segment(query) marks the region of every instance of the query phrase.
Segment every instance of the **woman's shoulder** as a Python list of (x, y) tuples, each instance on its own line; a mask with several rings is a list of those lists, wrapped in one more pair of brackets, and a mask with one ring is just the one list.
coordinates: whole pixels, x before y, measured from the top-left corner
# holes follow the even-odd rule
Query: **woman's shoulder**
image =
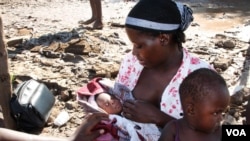
[(185, 65), (186, 63), (185, 67), (186, 66), (190, 68), (188, 69), (195, 70), (199, 68), (210, 68), (212, 69), (213, 67), (214, 66), (207, 61), (194, 54), (189, 52), (187, 49), (183, 48), (184, 57), (183, 60)]
[(125, 55), (124, 56), (123, 61), (122, 59), (123, 63), (125, 62), (128, 63), (134, 63), (138, 61), (136, 57), (131, 53), (133, 52), (130, 52)]

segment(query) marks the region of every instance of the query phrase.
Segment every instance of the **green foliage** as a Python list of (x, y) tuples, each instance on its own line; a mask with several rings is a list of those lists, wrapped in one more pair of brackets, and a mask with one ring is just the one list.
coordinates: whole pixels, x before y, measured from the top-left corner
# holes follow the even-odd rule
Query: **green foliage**
[(10, 80), (12, 84), (16, 78), (16, 76), (12, 74), (10, 74)]

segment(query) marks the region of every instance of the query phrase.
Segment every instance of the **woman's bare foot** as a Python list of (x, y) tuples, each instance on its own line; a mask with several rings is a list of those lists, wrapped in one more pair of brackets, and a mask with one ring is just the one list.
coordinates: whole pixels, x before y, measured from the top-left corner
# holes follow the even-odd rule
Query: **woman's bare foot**
[(95, 29), (102, 29), (103, 27), (103, 23), (101, 21), (97, 20), (94, 22), (94, 23), (92, 28)]
[(92, 23), (97, 19), (94, 18), (92, 18), (86, 21), (82, 21), (82, 20), (77, 23), (82, 24), (87, 25)]

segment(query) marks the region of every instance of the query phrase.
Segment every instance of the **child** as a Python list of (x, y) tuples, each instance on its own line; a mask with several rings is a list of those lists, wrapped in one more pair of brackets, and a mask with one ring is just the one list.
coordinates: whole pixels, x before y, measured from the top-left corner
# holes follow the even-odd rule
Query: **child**
[(222, 114), (226, 109), (230, 101), (230, 97), (228, 89), (225, 80), (217, 73), (211, 69), (201, 68), (189, 74), (183, 81), (179, 88), (180, 92), (180, 98), (183, 109), (183, 116), (181, 119), (170, 121), (164, 128), (161, 136), (159, 141), (221, 141), (221, 122), (223, 118)]

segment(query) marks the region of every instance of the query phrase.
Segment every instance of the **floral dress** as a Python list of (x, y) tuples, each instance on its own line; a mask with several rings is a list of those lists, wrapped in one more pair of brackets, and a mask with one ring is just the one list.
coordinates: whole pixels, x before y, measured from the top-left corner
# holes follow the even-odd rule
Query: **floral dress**
[[(207, 62), (191, 54), (186, 50), (188, 49), (183, 48), (183, 59), (180, 67), (179, 68), (177, 72), (163, 92), (160, 105), (161, 105), (161, 111), (177, 119), (181, 118), (182, 110), (179, 95), (179, 87), (184, 78), (191, 72), (197, 69), (202, 68), (208, 68), (213, 69), (213, 66), (212, 66)], [(118, 83), (124, 85), (130, 89), (132, 91), (136, 85), (140, 75), (144, 67), (140, 64), (136, 57), (131, 54), (133, 53), (128, 53), (121, 64), (119, 72), (116, 79), (116, 83)]]

